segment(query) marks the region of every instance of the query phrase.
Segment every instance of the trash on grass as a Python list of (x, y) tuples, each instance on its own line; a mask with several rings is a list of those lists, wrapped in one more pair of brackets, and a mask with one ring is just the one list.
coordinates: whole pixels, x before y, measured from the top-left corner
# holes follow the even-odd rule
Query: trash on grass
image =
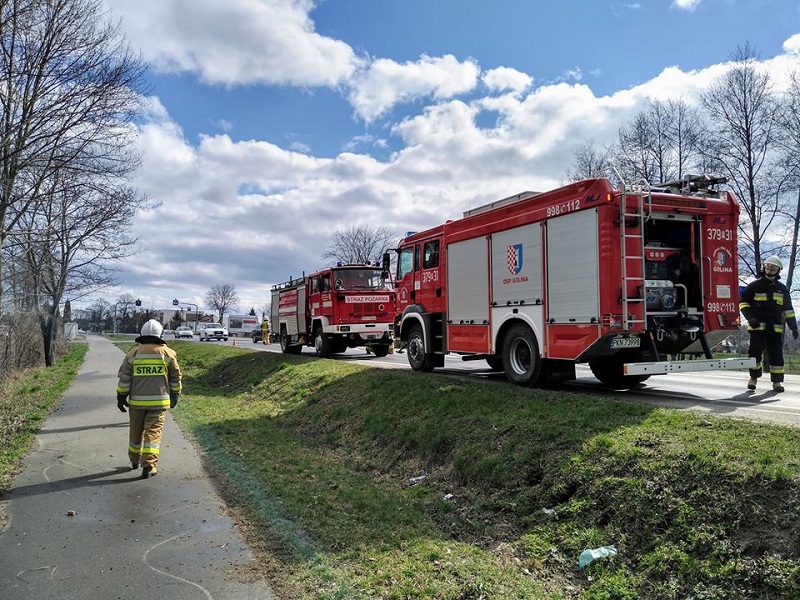
[(418, 476), (412, 477), (408, 480), (411, 485), (416, 485), (420, 483), (427, 478), (427, 473), (423, 473)]
[(582, 569), (596, 560), (605, 557), (617, 555), (617, 550), (615, 546), (603, 546), (595, 549), (587, 549), (582, 552), (579, 558), (579, 568)]

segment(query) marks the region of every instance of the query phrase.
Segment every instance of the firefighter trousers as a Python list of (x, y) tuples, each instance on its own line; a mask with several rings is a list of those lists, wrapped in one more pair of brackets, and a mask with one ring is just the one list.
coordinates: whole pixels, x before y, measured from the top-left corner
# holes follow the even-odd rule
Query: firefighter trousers
[(159, 455), (159, 451), (166, 415), (166, 409), (149, 410), (145, 409), (129, 408), (129, 439), (128, 454), (132, 466), (150, 466), (155, 473)]
[(750, 343), (748, 356), (756, 359), (756, 363), (755, 367), (749, 370), (750, 377), (756, 379), (762, 376), (763, 372), (763, 359), (765, 351), (769, 361), (769, 370), (772, 383), (782, 383), (784, 379), (783, 334), (769, 333), (758, 331), (754, 331), (750, 333)]

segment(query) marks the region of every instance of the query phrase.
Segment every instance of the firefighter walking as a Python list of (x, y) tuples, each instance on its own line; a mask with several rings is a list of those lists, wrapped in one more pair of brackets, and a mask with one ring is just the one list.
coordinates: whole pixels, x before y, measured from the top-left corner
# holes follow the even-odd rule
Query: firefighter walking
[(794, 339), (798, 339), (798, 327), (790, 295), (785, 285), (779, 281), (783, 262), (776, 256), (771, 256), (764, 261), (763, 269), (759, 278), (749, 284), (741, 295), (740, 310), (747, 320), (750, 337), (749, 356), (756, 359), (756, 366), (749, 371), (750, 377), (747, 386), (747, 390), (756, 390), (757, 381), (763, 374), (763, 358), (765, 351), (769, 361), (770, 376), (773, 390), (777, 392), (783, 392), (784, 370), (783, 341), (784, 325), (788, 325), (792, 332)]
[(163, 328), (158, 321), (151, 319), (142, 326), (140, 336), (135, 339), (136, 345), (126, 355), (118, 372), (117, 405), (122, 413), (129, 407), (129, 437), (128, 454), (132, 469), (142, 468), (141, 478), (145, 479), (156, 475), (160, 446), (167, 409), (177, 406), (182, 387), (182, 376), (175, 351), (167, 346), (162, 338)]

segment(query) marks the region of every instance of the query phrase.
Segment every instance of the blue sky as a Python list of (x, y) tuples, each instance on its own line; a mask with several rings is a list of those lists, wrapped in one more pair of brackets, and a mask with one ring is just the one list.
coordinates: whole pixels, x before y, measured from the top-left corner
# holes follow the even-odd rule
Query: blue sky
[(465, 209), (525, 190), (543, 190), (562, 184), (576, 148), (588, 142), (605, 143), (650, 99), (682, 98), (690, 102), (721, 73), (737, 45), (752, 44), (779, 88), (790, 69), (800, 69), (800, 0), (552, 0), (316, 0), (103, 0), (135, 50), (148, 62), (151, 94), (139, 138), (143, 161), (135, 184), (161, 206), (140, 217), (135, 228), (142, 240), (142, 252), (122, 266), (120, 287), (106, 294), (130, 293), (157, 309), (170, 305), (172, 297), (202, 305), (205, 291), (219, 282), (235, 285), (245, 309), (267, 305), (270, 285), (321, 267), (331, 232), (353, 225), (383, 225), (400, 234), (459, 216)]

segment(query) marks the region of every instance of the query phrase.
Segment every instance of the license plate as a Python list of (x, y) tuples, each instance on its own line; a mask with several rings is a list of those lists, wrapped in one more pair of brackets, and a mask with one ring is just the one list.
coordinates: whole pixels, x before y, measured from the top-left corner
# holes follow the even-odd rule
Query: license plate
[(610, 348), (636, 348), (640, 347), (640, 337), (627, 337), (625, 338), (614, 338), (610, 339)]

